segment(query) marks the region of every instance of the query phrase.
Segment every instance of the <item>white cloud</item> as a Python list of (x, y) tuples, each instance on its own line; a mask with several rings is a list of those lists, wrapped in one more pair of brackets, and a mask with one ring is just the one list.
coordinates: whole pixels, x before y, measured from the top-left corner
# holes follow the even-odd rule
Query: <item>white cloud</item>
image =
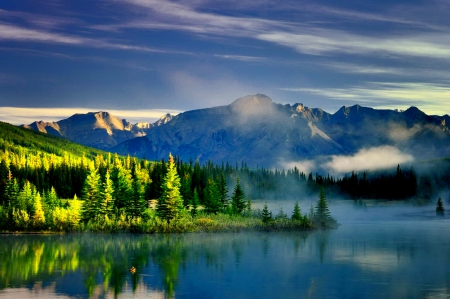
[[(403, 153), (396, 147), (386, 145), (382, 146), (362, 149), (352, 155), (336, 155), (317, 157), (317, 159), (296, 161), (288, 161), (280, 160), (278, 164), (278, 168), (291, 169), (296, 167), (301, 171), (307, 174), (321, 169), (331, 174), (344, 174), (353, 171), (357, 172), (366, 171), (373, 171), (382, 170), (395, 167), (399, 164), (409, 163), (414, 161), (413, 156)], [(406, 138), (412, 135), (405, 135)]]
[(397, 36), (393, 35), (387, 35), (380, 37), (372, 37), (365, 35), (352, 34), (345, 31), (311, 27), (301, 29), (296, 32), (277, 31), (267, 32), (257, 35), (255, 38), (292, 48), (301, 53), (310, 55), (353, 54), (363, 55), (386, 54), (398, 56), (410, 56), (447, 59), (450, 58), (450, 41), (448, 36), (443, 34), (413, 35), (408, 36), (406, 35)]
[(372, 107), (387, 109), (405, 109), (412, 105), (416, 106), (428, 114), (434, 114), (441, 115), (446, 113), (450, 114), (450, 102), (447, 100), (450, 99), (450, 85), (416, 82), (382, 83), (384, 82), (370, 82), (365, 86), (342, 88), (279, 88), (281, 90), (314, 94), (327, 97), (336, 100), (351, 100), (360, 103), (364, 103)]
[(29, 29), (11, 25), (0, 24), (0, 40), (6, 40), (29, 41), (48, 42), (68, 44), (81, 44), (84, 42), (82, 38), (75, 37), (58, 34), (40, 30)]
[(251, 62), (262, 61), (267, 59), (263, 57), (248, 56), (238, 55), (222, 55), (216, 54), (215, 57), (232, 60), (244, 61)]
[(0, 119), (1, 121), (17, 125), (24, 124), (29, 124), (35, 121), (43, 120), (48, 122), (61, 120), (69, 117), (77, 113), (84, 113), (100, 111), (106, 111), (117, 117), (125, 119), (131, 123), (135, 123), (143, 121), (148, 122), (153, 122), (159, 119), (162, 115), (169, 113), (175, 115), (183, 111), (168, 109), (158, 109), (136, 110), (119, 110), (109, 109), (111, 110), (88, 108), (34, 108), (12, 107), (0, 107)]
[(349, 156), (339, 156), (335, 155), (331, 156), (331, 161), (325, 163), (322, 167), (325, 169), (330, 169), (331, 172), (338, 173), (347, 173), (352, 171), (379, 170), (394, 167), (399, 164), (408, 163), (414, 160), (411, 155), (403, 153), (398, 149), (392, 146), (381, 146), (367, 149), (361, 149), (356, 154)]
[(95, 39), (55, 33), (43, 30), (38, 30), (25, 28), (13, 25), (0, 24), (0, 40), (11, 40), (25, 42), (33, 42), (52, 43), (97, 48), (101, 48), (121, 50), (128, 50), (144, 52), (161, 53), (190, 54), (190, 53), (185, 52), (160, 49), (150, 47), (127, 44), (112, 43), (101, 39)]

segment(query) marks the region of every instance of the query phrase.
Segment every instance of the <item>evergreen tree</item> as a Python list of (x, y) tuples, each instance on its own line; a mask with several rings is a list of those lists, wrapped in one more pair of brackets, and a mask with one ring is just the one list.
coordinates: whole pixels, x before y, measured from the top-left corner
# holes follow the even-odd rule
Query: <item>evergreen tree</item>
[(287, 215), (284, 211), (282, 206), (280, 206), (280, 210), (278, 214), (277, 214), (275, 218), (278, 220), (283, 220), (288, 219)]
[(302, 220), (302, 217), (300, 209), (298, 202), (296, 202), (294, 208), (291, 219), (294, 220), (298, 221)]
[(319, 199), (316, 206), (316, 211), (314, 217), (314, 223), (320, 227), (326, 227), (330, 225), (335, 221), (331, 216), (328, 207), (327, 201), (324, 192), (323, 188), (320, 189)]
[(189, 174), (186, 174), (182, 177), (181, 182), (181, 186), (180, 191), (181, 195), (183, 198), (183, 203), (186, 209), (187, 208), (188, 208), (190, 203), (192, 200), (192, 195), (193, 197), (191, 186), (191, 178)]
[(245, 195), (240, 184), (240, 180), (238, 177), (237, 182), (232, 197), (232, 209), (233, 213), (237, 214), (241, 214), (244, 210), (246, 208)]
[(97, 172), (97, 169), (93, 168), (90, 172), (85, 181), (82, 198), (84, 201), (81, 212), (81, 216), (84, 222), (88, 222), (86, 221), (97, 219), (99, 215), (99, 205), (101, 201), (101, 197), (99, 187), (100, 189), (100, 176)]
[(19, 192), (19, 186), (15, 177), (14, 179), (10, 170), (8, 173), (7, 182), (5, 190), (5, 196), (6, 202), (7, 202), (14, 207), (14, 205), (17, 199)]
[(183, 208), (183, 200), (180, 193), (180, 179), (177, 173), (175, 164), (173, 158), (171, 154), (169, 154), (168, 169), (162, 185), (162, 195), (158, 200), (156, 209), (159, 217), (170, 222), (178, 217)]
[(251, 214), (252, 206), (251, 201), (252, 200), (248, 199), (246, 205), (246, 211), (247, 215), (250, 215)]
[(119, 165), (113, 171), (112, 176), (112, 180), (115, 182), (114, 187), (114, 206), (118, 213), (128, 205), (128, 202), (132, 195), (132, 181), (131, 174), (129, 170), (123, 168)]
[(444, 215), (444, 210), (445, 212), (443, 204), (441, 197), (439, 197), (438, 200), (436, 210), (436, 214), (441, 216)]
[(200, 200), (198, 195), (197, 188), (195, 188), (194, 191), (192, 199), (190, 204), (191, 208), (191, 212), (192, 216), (196, 216), (197, 212), (197, 210), (199, 203)]
[(113, 199), (114, 191), (113, 182), (110, 177), (110, 172), (108, 169), (105, 176), (105, 180), (103, 184), (103, 187), (100, 194), (101, 198), (99, 210), (100, 214), (104, 216), (108, 216), (108, 217), (112, 216), (114, 209), (114, 197)]
[(8, 173), (9, 173), (9, 169), (4, 159), (3, 158), (0, 162), (0, 205), (4, 205), (4, 204), (6, 201), (5, 189), (6, 189)]
[(219, 184), (217, 184), (220, 195), (220, 201), (222, 205), (222, 208), (225, 209), (228, 205), (228, 192), (227, 183), (225, 177), (225, 175), (222, 171), (222, 174), (218, 183)]
[(52, 186), (50, 191), (48, 192), (47, 193), (45, 199), (45, 204), (48, 211), (52, 211), (56, 209), (56, 208), (59, 204), (59, 200), (54, 187)]
[(263, 223), (266, 224), (272, 221), (272, 214), (273, 213), (269, 212), (267, 204), (265, 204), (261, 214), (262, 220)]
[(34, 226), (37, 228), (42, 227), (45, 223), (45, 215), (42, 206), (42, 202), (41, 197), (39, 192), (37, 192), (34, 197), (33, 203), (34, 209), (34, 214), (32, 217)]
[(140, 217), (143, 213), (144, 212), (146, 207), (146, 203), (144, 197), (144, 192), (143, 187), (140, 181), (136, 176), (132, 184), (132, 198), (127, 207), (127, 213), (129, 216), (136, 217)]
[(220, 202), (221, 196), (219, 190), (217, 186), (213, 180), (209, 179), (207, 183), (206, 187), (204, 191), (204, 201), (205, 211), (208, 213), (212, 213), (216, 214), (217, 213), (222, 209), (223, 205), (221, 201)]
[(30, 214), (32, 209), (33, 203), (33, 190), (32, 186), (29, 181), (26, 181), (22, 189), (18, 194), (15, 206), (18, 209), (22, 210), (27, 211), (28, 214)]

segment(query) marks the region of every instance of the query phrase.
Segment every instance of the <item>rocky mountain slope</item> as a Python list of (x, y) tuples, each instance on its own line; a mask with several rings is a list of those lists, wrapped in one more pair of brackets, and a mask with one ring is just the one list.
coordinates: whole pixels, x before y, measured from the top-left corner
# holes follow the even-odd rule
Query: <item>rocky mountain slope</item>
[(127, 121), (116, 117), (107, 112), (91, 112), (86, 114), (76, 114), (66, 119), (56, 122), (51, 122), (37, 121), (23, 127), (57, 136), (65, 137), (75, 142), (105, 150), (109, 149), (127, 140), (146, 135), (148, 130), (156, 126), (167, 123), (173, 116), (169, 114), (164, 115), (161, 119), (154, 123), (141, 122), (134, 125)]
[(53, 123), (35, 122), (28, 127), (51, 134), (63, 136), (77, 142), (125, 155), (129, 154), (154, 160), (166, 158), (169, 153), (180, 156), (183, 160), (198, 159), (203, 162), (209, 159), (217, 163), (244, 161), (251, 166), (262, 166), (266, 167), (279, 166), (285, 162), (298, 161), (333, 155), (351, 155), (361, 150), (386, 145), (394, 146), (403, 153), (412, 155), (422, 160), (450, 156), (450, 116), (429, 116), (413, 106), (406, 111), (380, 110), (359, 106), (343, 107), (334, 114), (330, 114), (320, 109), (307, 108), (301, 104), (285, 105), (275, 103), (266, 95), (251, 95), (236, 100), (230, 105), (184, 112), (176, 116), (166, 115), (153, 124), (141, 123), (132, 125), (105, 112), (90, 113), (82, 115), (77, 114), (65, 120)]
[(331, 155), (351, 155), (362, 149), (386, 145), (395, 146), (405, 153), (424, 159), (450, 156), (450, 143), (449, 116), (429, 116), (413, 106), (406, 111), (380, 110), (358, 106), (344, 107), (332, 115), (320, 109), (305, 108), (302, 104), (286, 105), (274, 103), (269, 97), (262, 95), (241, 97), (230, 105), (186, 112), (178, 115), (165, 125), (150, 130), (145, 137), (132, 139), (111, 149), (121, 154), (130, 154), (151, 159), (166, 158), (169, 152), (179, 156), (183, 159), (199, 159), (203, 161), (210, 159), (215, 162), (228, 161), (232, 164), (236, 161), (246, 161), (249, 165), (270, 167), (285, 162), (304, 160)]

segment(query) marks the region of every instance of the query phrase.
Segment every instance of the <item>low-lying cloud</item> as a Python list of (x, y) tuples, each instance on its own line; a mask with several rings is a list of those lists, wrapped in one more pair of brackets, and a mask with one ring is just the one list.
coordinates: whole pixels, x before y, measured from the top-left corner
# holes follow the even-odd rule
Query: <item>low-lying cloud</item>
[(412, 162), (414, 160), (413, 156), (401, 152), (398, 148), (391, 146), (382, 146), (366, 149), (362, 149), (355, 154), (350, 156), (331, 156), (331, 161), (325, 163), (323, 167), (337, 173), (346, 173), (352, 171), (377, 170), (390, 168), (400, 164)]
[(360, 172), (361, 171), (373, 171), (386, 169), (394, 167), (399, 164), (410, 163), (414, 161), (414, 156), (401, 152), (397, 147), (385, 145), (387, 146), (382, 146), (362, 149), (352, 155), (335, 155), (317, 158), (312, 160), (293, 161), (289, 162), (285, 161), (280, 162), (281, 168), (290, 169), (296, 167), (302, 172), (307, 173), (322, 170), (332, 174), (339, 174), (348, 173), (352, 171)]

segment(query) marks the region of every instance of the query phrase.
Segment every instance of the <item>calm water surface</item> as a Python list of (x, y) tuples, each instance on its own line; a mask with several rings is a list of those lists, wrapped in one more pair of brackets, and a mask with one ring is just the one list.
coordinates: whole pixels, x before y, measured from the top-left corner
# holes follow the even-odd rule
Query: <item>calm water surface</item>
[[(338, 229), (327, 231), (278, 233), (239, 233), (162, 235), (127, 235), (91, 234), (47, 236), (0, 235), (0, 298), (205, 298), (446, 298), (450, 297), (450, 215), (440, 218), (435, 216), (432, 208), (418, 208), (403, 206), (356, 209), (339, 203), (333, 208), (341, 225)], [(137, 268), (134, 274), (128, 272), (131, 267)]]

